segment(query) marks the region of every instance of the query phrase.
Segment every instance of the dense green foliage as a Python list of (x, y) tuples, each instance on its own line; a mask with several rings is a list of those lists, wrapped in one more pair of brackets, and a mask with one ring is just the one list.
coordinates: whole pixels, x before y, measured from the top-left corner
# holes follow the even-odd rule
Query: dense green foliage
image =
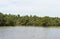
[(8, 14), (10, 15), (0, 13), (0, 26), (44, 26), (42, 27), (51, 26), (60, 26), (60, 18), (56, 17), (51, 17), (47, 16), (43, 17), (39, 17), (34, 15), (35, 16), (29, 15), (31, 16), (25, 15), (27, 16), (14, 15)]

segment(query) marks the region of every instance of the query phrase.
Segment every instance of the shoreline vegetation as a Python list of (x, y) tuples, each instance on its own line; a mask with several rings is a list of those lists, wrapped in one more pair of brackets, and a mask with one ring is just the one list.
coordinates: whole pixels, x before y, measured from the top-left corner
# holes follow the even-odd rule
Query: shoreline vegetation
[(51, 17), (47, 16), (41, 17), (34, 15), (33, 17), (32, 15), (28, 16), (29, 15), (23, 16), (18, 15), (20, 14), (16, 15), (14, 15), (8, 14), (10, 15), (4, 14), (0, 12), (0, 27), (9, 26), (14, 26), (12, 27), (17, 26), (30, 26), (43, 27), (60, 27), (60, 18), (58, 17)]

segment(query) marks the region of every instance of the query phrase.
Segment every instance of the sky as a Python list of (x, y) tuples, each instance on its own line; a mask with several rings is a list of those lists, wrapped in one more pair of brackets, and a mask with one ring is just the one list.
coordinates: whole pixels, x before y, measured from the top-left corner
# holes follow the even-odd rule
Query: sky
[(31, 15), (44, 16), (50, 16), (54, 17), (52, 16), (56, 17), (60, 17), (60, 0), (0, 0), (0, 12), (4, 13), (5, 14), (11, 14), (18, 15), (16, 14), (25, 15)]

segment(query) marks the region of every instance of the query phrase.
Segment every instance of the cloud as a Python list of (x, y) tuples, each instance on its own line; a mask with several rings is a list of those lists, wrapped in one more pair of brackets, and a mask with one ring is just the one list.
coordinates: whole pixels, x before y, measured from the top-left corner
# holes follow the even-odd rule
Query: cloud
[(31, 15), (36, 15), (41, 16), (39, 15), (44, 16), (46, 15), (51, 16), (59, 16), (60, 10), (60, 0), (0, 0), (0, 11), (8, 14), (8, 13), (13, 14), (19, 14), (24, 15), (28, 15), (33, 14)]
[[(24, 15), (29, 14), (27, 15), (32, 14), (37, 14), (38, 13), (39, 15), (39, 11), (47, 10), (48, 6), (47, 8), (47, 1), (42, 0), (38, 1), (40, 0), (2, 0), (1, 2), (0, 0), (1, 4), (0, 2), (1, 8), (0, 6), (1, 10), (0, 11), (3, 12), (8, 13), (15, 14), (19, 13), (18, 14)], [(3, 7), (2, 8), (2, 6), (3, 6)]]

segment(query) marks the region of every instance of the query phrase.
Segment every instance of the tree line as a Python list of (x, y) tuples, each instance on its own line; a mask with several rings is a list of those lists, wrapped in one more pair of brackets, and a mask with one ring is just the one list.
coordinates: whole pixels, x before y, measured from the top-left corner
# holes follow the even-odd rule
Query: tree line
[(8, 14), (10, 15), (4, 14), (0, 12), (0, 26), (41, 26), (45, 27), (48, 26), (46, 27), (51, 26), (60, 26), (60, 18), (56, 17), (51, 17), (47, 16), (41, 17), (34, 15), (35, 16), (29, 15), (31, 16), (25, 15), (27, 16), (14, 15)]

